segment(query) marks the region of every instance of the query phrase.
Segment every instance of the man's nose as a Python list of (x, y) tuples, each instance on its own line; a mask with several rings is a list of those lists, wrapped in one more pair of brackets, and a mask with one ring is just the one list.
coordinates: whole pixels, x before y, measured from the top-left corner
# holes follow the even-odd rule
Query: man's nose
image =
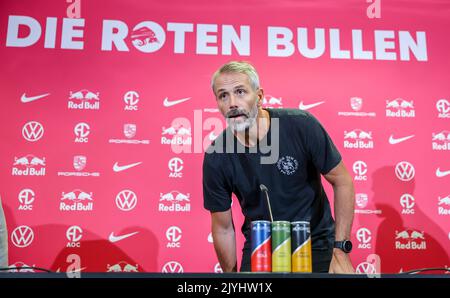
[(229, 104), (229, 109), (234, 109), (238, 107), (237, 104), (237, 99), (235, 95), (233, 94), (230, 95)]

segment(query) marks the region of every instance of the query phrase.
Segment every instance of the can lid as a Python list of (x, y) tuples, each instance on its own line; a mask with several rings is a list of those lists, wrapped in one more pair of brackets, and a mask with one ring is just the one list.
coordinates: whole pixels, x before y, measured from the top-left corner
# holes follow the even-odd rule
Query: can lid
[(281, 221), (273, 221), (272, 224), (282, 223), (286, 223), (290, 224), (290, 222), (289, 221), (285, 221), (279, 220)]
[(252, 225), (254, 223), (270, 223), (270, 221), (268, 220), (254, 220), (256, 221), (251, 221)]
[(292, 225), (297, 224), (308, 224), (309, 226), (310, 222), (306, 221), (296, 221), (291, 223)]

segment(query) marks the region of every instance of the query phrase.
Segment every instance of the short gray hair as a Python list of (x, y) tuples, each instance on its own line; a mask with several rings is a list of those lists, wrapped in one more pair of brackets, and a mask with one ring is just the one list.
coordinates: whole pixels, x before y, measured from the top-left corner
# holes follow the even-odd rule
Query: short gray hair
[(251, 85), (254, 90), (257, 90), (260, 86), (259, 78), (258, 74), (256, 70), (250, 63), (243, 61), (232, 61), (225, 64), (218, 69), (213, 75), (211, 81), (211, 87), (214, 92), (214, 83), (217, 77), (222, 74), (227, 73), (242, 73), (247, 75), (249, 79)]

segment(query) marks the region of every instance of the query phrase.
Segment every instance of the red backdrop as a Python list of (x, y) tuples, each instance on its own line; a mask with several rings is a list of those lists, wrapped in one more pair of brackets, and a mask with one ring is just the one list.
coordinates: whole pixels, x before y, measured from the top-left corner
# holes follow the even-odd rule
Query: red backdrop
[[(9, 232), (10, 265), (31, 265), (63, 271), (79, 265), (83, 271), (212, 272), (219, 270), (210, 235), (210, 215), (202, 206), (201, 168), (204, 149), (224, 125), (210, 88), (210, 77), (219, 66), (230, 60), (250, 60), (258, 69), (266, 95), (265, 106), (308, 109), (322, 122), (334, 140), (355, 180), (357, 202), (352, 238), (355, 244), (352, 260), (358, 272), (396, 272), (425, 267), (444, 267), (449, 265), (450, 163), (450, 114), (448, 37), (450, 25), (450, 4), (434, 1), (410, 3), (391, 1), (382, 4), (380, 18), (368, 18), (369, 4), (364, 1), (323, 1), (314, 4), (308, 1), (229, 1), (218, 4), (207, 1), (80, 1), (81, 6), (63, 1), (7, 0), (0, 3), (1, 110), (0, 194), (4, 205)], [(233, 208), (236, 226), (240, 227), (242, 216), (236, 203)], [(238, 232), (238, 248), (242, 247), (242, 236)], [(333, 193), (327, 188), (331, 203)]]

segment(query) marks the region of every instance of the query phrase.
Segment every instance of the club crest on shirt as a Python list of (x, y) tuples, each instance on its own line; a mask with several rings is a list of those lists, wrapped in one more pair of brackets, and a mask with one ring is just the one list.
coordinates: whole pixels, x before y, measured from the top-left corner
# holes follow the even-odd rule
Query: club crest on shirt
[(284, 156), (278, 160), (277, 165), (278, 170), (283, 174), (288, 175), (292, 175), (297, 171), (298, 167), (298, 161), (294, 158), (291, 156)]

